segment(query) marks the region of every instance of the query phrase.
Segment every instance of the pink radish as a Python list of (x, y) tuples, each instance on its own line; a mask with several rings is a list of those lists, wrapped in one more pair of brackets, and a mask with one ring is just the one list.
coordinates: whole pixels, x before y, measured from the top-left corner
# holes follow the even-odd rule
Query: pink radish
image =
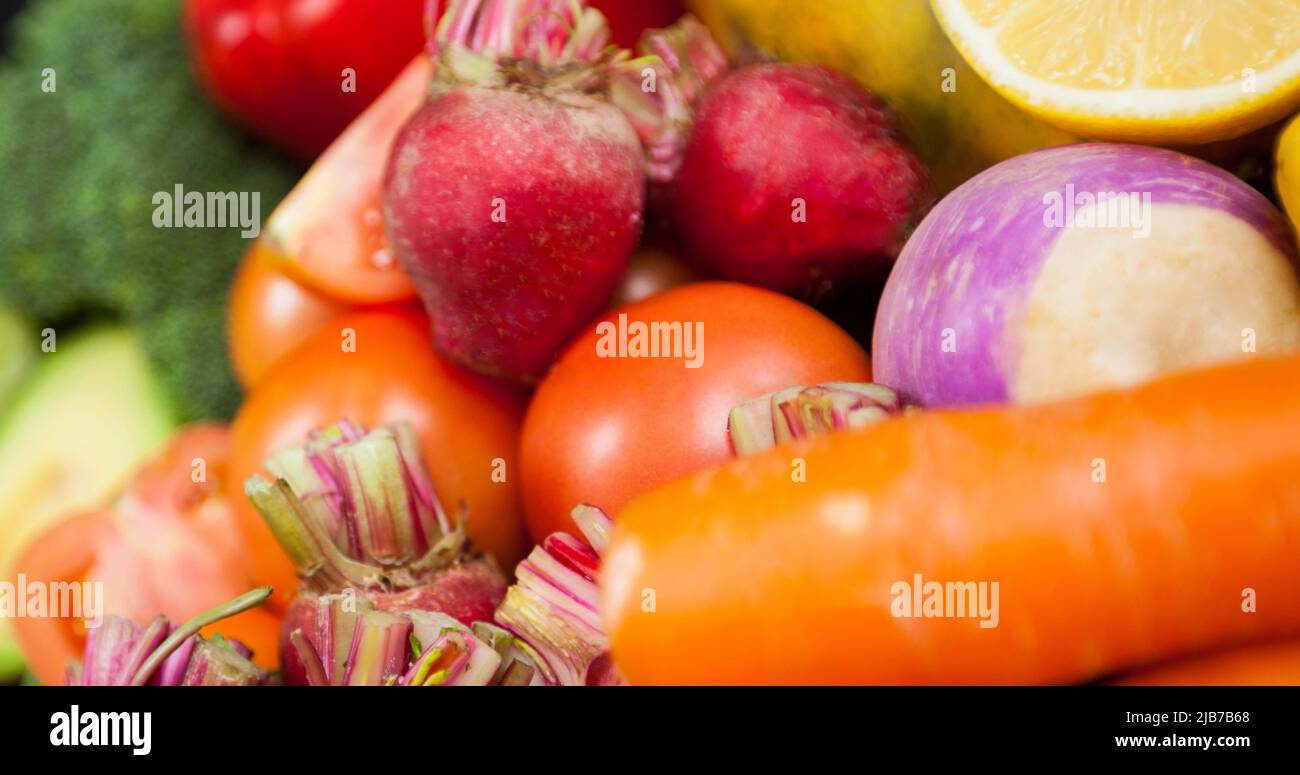
[(430, 39), (436, 67), (429, 100), (400, 133), (390, 155), (384, 188), (385, 227), (396, 255), (419, 291), (433, 322), (435, 344), (442, 353), (479, 371), (531, 382), (544, 374), (556, 353), (606, 304), (621, 277), (641, 232), (645, 202), (644, 153), (633, 123), (609, 100), (620, 79), (612, 75), (628, 55), (605, 48), (609, 30), (599, 12), (565, 0), (452, 0)]

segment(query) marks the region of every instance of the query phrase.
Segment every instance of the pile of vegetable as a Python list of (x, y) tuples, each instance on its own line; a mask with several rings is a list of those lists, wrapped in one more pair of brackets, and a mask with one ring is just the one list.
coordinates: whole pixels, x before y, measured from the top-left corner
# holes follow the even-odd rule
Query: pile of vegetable
[[(1278, 22), (1270, 38), (1237, 1), (1187, 0), (1163, 22), (1106, 0), (1083, 0), (1047, 17), (1019, 0), (911, 0), (874, 4), (695, 0), (686, 15), (672, 0), (385, 0), (380, 5), (139, 0), (34, 0), (15, 26), (13, 60), (0, 65), (0, 209), (0, 579), (105, 586), (102, 623), (75, 616), (14, 617), (17, 652), (0, 641), (0, 673), (24, 660), (33, 681), (90, 685), (479, 685), (1066, 683), (1297, 683), (1300, 640), (1300, 260), (1295, 227), (1300, 186), (1300, 109), (1300, 16), (1290, 1), (1258, 0)], [(265, 222), (253, 239), (230, 229), (154, 228), (153, 194), (175, 188), (260, 193)], [(33, 86), (34, 63), (51, 67), (58, 89)], [(290, 157), (311, 162), (292, 189)], [(1196, 29), (1197, 50), (1170, 42)]]

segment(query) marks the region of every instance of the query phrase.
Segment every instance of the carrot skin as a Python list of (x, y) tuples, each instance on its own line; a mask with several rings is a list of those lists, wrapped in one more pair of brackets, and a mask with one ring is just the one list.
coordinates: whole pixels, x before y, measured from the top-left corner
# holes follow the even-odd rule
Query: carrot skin
[[(638, 499), (620, 513), (601, 575), (615, 664), (631, 682), (653, 684), (1059, 683), (1086, 681), (1131, 667), (1212, 649), (1300, 633), (1300, 358), (1266, 359), (1182, 374), (1135, 389), (1101, 393), (1055, 404), (921, 413), (756, 456), (667, 485)], [(999, 583), (998, 626), (981, 628), (976, 617), (894, 617), (892, 588), (919, 573), (925, 581)], [(1256, 612), (1243, 611), (1246, 590), (1254, 590)]]
[(1120, 685), (1242, 686), (1300, 686), (1300, 641), (1292, 640), (1238, 648), (1206, 656), (1192, 658), (1135, 672), (1119, 678), (1112, 683)]

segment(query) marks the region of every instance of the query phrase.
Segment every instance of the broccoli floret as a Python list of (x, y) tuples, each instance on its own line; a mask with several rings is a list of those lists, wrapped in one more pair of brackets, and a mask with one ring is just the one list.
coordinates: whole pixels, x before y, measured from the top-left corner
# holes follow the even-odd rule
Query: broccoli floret
[[(155, 192), (172, 192), (179, 182), (187, 192), (259, 192), (263, 219), (302, 172), (231, 127), (207, 105), (192, 74), (182, 38), (179, 0), (38, 0), (17, 19), (11, 33), (12, 59), (0, 67), (0, 297), (44, 325), (59, 325), (87, 317), (109, 315), (136, 328), (182, 418), (226, 418), (232, 413), (240, 397), (226, 358), (224, 305), (235, 267), (249, 244), (237, 228), (154, 228)], [(45, 68), (53, 68), (55, 92), (44, 91)]]

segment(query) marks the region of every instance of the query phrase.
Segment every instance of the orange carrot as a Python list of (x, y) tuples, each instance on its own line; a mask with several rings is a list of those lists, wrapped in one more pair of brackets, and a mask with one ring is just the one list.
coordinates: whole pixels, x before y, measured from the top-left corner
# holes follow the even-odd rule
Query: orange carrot
[(760, 455), (668, 485), (633, 502), (619, 516), (603, 570), (604, 607), (615, 663), (632, 683), (1055, 683), (1083, 681), (1186, 654), (1300, 634), (1300, 357), (1246, 363), (1178, 375), (1140, 388), (1102, 393), (1049, 405), (919, 413)]
[(1300, 641), (1291, 640), (1229, 650), (1202, 657), (1192, 658), (1126, 675), (1116, 680), (1116, 684), (1129, 685), (1255, 686), (1300, 686)]

